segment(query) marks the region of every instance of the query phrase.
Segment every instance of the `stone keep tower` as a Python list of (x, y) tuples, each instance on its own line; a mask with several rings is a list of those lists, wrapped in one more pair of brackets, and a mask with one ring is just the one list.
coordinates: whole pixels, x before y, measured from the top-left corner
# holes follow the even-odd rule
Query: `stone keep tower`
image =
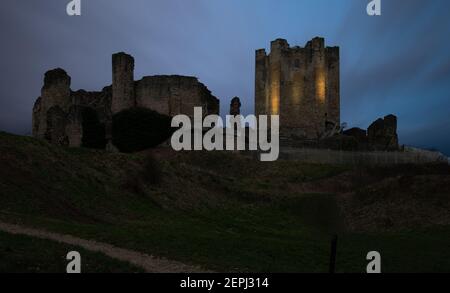
[(255, 109), (256, 115), (280, 115), (280, 136), (285, 137), (294, 137), (308, 139), (316, 139), (321, 137), (327, 130), (340, 125), (340, 84), (339, 61), (339, 47), (325, 47), (323, 38), (316, 37), (307, 43), (305, 47), (290, 47), (286, 40), (280, 39), (271, 42), (271, 51), (268, 56), (264, 48), (256, 51), (255, 92)]

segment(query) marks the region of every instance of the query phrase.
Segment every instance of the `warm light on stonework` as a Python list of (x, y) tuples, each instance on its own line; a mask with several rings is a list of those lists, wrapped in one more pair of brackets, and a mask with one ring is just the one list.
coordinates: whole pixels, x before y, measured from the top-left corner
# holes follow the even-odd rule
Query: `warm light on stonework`
[(324, 103), (325, 102), (326, 94), (326, 85), (325, 74), (322, 72), (318, 72), (316, 78), (316, 95), (320, 102)]
[(271, 114), (274, 115), (278, 115), (279, 113), (279, 95), (277, 91), (275, 90), (273, 90), (271, 96)]
[(272, 80), (270, 88), (270, 93), (271, 115), (279, 115), (280, 111), (279, 112), (280, 102), (280, 70), (273, 69), (271, 74), (272, 78)]

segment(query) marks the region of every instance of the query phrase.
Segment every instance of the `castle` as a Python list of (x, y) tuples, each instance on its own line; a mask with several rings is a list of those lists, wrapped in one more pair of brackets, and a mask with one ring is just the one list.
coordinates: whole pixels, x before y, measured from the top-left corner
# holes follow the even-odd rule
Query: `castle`
[[(398, 150), (397, 117), (390, 115), (376, 121), (366, 130), (355, 128), (343, 131), (340, 122), (340, 64), (339, 47), (325, 47), (325, 40), (317, 37), (306, 43), (305, 47), (291, 47), (285, 39), (278, 39), (271, 43), (271, 51), (268, 55), (264, 49), (256, 50), (255, 63), (255, 115), (280, 115), (280, 143), (286, 146), (324, 148), (346, 150)], [(202, 107), (204, 116), (212, 114), (219, 114), (219, 101), (196, 77), (180, 76), (147, 76), (138, 81), (134, 81), (134, 57), (124, 53), (117, 53), (112, 56), (112, 85), (98, 92), (72, 91), (70, 87), (71, 79), (63, 69), (56, 69), (46, 72), (41, 95), (35, 103), (33, 111), (33, 136), (44, 139), (54, 144), (75, 147), (89, 147), (115, 149), (112, 143), (112, 124), (113, 116), (121, 111), (136, 107), (143, 107), (171, 117), (180, 114), (194, 117), (194, 107)], [(232, 100), (230, 114), (235, 115), (240, 113), (240, 99), (236, 97)]]
[(256, 115), (280, 115), (280, 136), (307, 139), (319, 139), (327, 132), (340, 127), (340, 88), (339, 47), (325, 47), (324, 39), (317, 37), (308, 42), (305, 47), (290, 47), (286, 40), (280, 39), (271, 42), (271, 52), (267, 56), (266, 49), (256, 50), (255, 89), (255, 109)]
[(204, 115), (219, 114), (219, 100), (213, 96), (206, 86), (199, 82), (197, 78), (185, 76), (151, 76), (145, 77), (138, 81), (134, 81), (134, 58), (124, 53), (117, 53), (112, 56), (112, 86), (107, 86), (100, 92), (72, 91), (70, 87), (71, 78), (63, 69), (54, 69), (46, 73), (40, 97), (36, 100), (33, 110), (33, 136), (38, 138), (45, 139), (53, 144), (75, 147), (86, 146), (82, 142), (95, 140), (99, 141), (95, 147), (104, 148), (111, 144), (112, 116), (120, 111), (134, 107), (142, 107), (151, 109), (165, 115), (172, 116), (179, 114), (184, 114), (193, 117), (194, 113), (194, 107), (202, 107)]

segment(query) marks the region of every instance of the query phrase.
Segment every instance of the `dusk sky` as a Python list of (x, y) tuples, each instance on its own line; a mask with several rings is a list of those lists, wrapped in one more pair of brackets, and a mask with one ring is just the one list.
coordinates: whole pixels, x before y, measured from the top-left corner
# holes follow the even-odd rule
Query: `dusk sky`
[(290, 44), (303, 46), (307, 41), (316, 36), (324, 37), (327, 45), (341, 47), (341, 120), (351, 126), (367, 128), (372, 121), (391, 113), (398, 116), (400, 143), (438, 149), (450, 156), (450, 0), (382, 0), (382, 17), (369, 17), (366, 12), (367, 0), (94, 0), (82, 0), (82, 17), (69, 17), (66, 13), (67, 0), (2, 0), (0, 15), (1, 46), (0, 113), (0, 130), (20, 134), (31, 134), (31, 110), (42, 86), (44, 72), (61, 66), (72, 78), (72, 89), (98, 90), (111, 83), (111, 53), (124, 51), (134, 56), (136, 61), (135, 80), (147, 75), (174, 74), (197, 76), (221, 101), (222, 115), (228, 111), (230, 99), (235, 96), (241, 97), (244, 115), (253, 113), (254, 95), (254, 57), (256, 49), (263, 48), (269, 50), (270, 42), (277, 38), (286, 38)]

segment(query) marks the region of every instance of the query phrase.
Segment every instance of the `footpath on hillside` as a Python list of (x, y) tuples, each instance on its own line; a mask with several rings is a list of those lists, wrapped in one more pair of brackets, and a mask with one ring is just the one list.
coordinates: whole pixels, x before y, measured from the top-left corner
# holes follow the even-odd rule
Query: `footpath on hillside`
[(0, 230), (11, 234), (20, 235), (25, 235), (42, 239), (50, 240), (62, 243), (81, 247), (90, 251), (102, 253), (112, 258), (133, 264), (142, 268), (149, 273), (191, 273), (208, 272), (198, 267), (191, 266), (178, 262), (156, 257), (139, 252), (121, 248), (105, 243), (89, 240), (79, 238), (69, 235), (60, 234), (37, 229), (24, 227), (16, 225), (0, 222)]

